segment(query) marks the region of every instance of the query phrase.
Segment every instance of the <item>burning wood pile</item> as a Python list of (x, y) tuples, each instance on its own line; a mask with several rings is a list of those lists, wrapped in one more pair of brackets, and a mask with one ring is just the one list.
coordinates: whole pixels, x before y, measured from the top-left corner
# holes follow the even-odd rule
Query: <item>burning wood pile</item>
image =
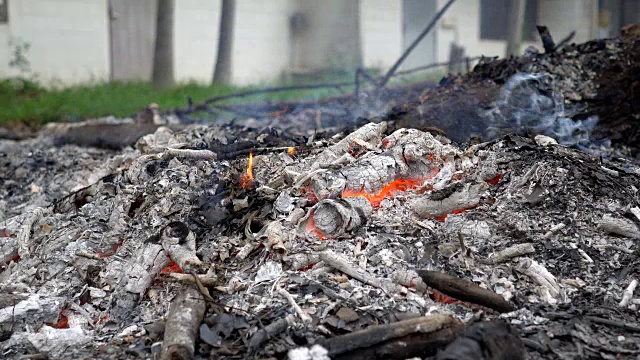
[[(538, 103), (538, 120), (526, 118), (534, 128), (543, 122), (553, 128), (571, 127), (571, 131), (530, 136), (506, 135), (487, 142), (453, 144), (443, 133), (399, 126), (391, 121), (372, 122), (330, 137), (300, 137), (274, 128), (260, 129), (252, 119), (229, 125), (190, 125), (177, 132), (163, 126), (138, 140), (134, 148), (112, 151), (67, 144), (54, 147), (52, 138), (0, 142), (4, 170), (0, 211), (0, 328), (2, 357), (101, 358), (203, 358), (390, 359), (421, 358), (453, 359), (632, 358), (640, 356), (640, 323), (638, 315), (636, 243), (640, 237), (640, 166), (621, 157), (625, 149), (590, 145), (591, 123), (565, 117), (563, 92), (545, 74), (519, 75), (508, 81), (496, 106), (503, 118), (514, 118), (516, 104)], [(586, 152), (558, 144), (557, 140), (581, 147)]]

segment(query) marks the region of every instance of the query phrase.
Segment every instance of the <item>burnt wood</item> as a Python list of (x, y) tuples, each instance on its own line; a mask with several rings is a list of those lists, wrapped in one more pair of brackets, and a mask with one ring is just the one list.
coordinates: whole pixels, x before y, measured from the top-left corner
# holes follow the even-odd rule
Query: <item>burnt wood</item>
[(439, 272), (424, 270), (418, 270), (417, 272), (426, 284), (444, 294), (463, 301), (484, 306), (495, 310), (502, 313), (516, 310), (515, 306), (508, 302), (501, 296), (490, 290), (482, 288), (474, 283), (470, 281)]

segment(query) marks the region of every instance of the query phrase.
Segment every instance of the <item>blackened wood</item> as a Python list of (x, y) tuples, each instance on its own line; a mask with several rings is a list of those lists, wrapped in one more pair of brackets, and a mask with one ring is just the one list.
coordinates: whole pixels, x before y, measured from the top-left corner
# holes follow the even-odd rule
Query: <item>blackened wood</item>
[(204, 316), (206, 305), (202, 295), (195, 288), (186, 288), (172, 301), (166, 323), (163, 342), (161, 359), (165, 360), (174, 359), (194, 359), (195, 345), (200, 324)]
[(631, 332), (640, 332), (640, 324), (631, 323), (627, 323), (619, 320), (609, 319), (593, 316), (586, 316), (585, 319), (596, 323), (616, 327), (624, 329)]
[(431, 315), (397, 322), (395, 323), (376, 326), (372, 326), (363, 330), (332, 338), (320, 342), (318, 343), (328, 350), (329, 356), (333, 357), (387, 342), (388, 341), (419, 333), (426, 334), (431, 334), (446, 328), (457, 326), (460, 324), (460, 320), (448, 315)]
[(453, 342), (442, 352), (437, 356), (437, 360), (521, 360), (525, 359), (526, 350), (525, 352), (524, 344), (515, 330), (509, 325), (500, 321), (495, 321), (491, 322), (483, 322), (477, 323), (471, 326), (457, 339)]
[(474, 283), (470, 281), (439, 272), (423, 270), (416, 271), (427, 285), (453, 298), (475, 304), (481, 305), (495, 310), (501, 313), (515, 311), (515, 306), (508, 302), (501, 296), (490, 290), (482, 288)]
[(508, 57), (512, 55), (519, 55), (521, 46), (525, 15), (526, 0), (513, 0), (509, 2), (508, 10), (507, 29), (508, 36), (505, 57)]
[(538, 25), (537, 28), (540, 37), (545, 51), (545, 53), (551, 53), (555, 51), (556, 46), (552, 36), (550, 32), (546, 26), (542, 26)]
[(458, 335), (462, 332), (464, 326), (460, 323), (455, 323), (451, 326), (431, 333), (422, 333), (409, 335), (404, 337), (388, 341), (377, 345), (343, 354), (333, 358), (335, 360), (362, 360), (373, 359), (398, 360), (418, 357), (423, 358), (433, 356), (439, 351), (455, 340)]
[(253, 354), (265, 343), (272, 337), (277, 335), (285, 331), (293, 321), (290, 315), (287, 317), (278, 319), (270, 324), (259, 330), (249, 339), (248, 352), (249, 354)]

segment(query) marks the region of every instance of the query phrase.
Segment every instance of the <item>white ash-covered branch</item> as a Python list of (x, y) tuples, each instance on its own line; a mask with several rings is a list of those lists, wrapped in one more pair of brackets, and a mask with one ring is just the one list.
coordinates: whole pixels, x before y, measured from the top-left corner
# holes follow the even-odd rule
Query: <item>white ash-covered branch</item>
[(304, 234), (308, 237), (317, 237), (320, 235), (324, 238), (338, 238), (347, 235), (352, 231), (364, 225), (373, 211), (370, 202), (363, 197), (359, 196), (336, 200), (330, 199), (322, 200), (311, 208), (306, 216), (300, 221), (298, 232)]
[[(59, 314), (65, 301), (61, 298), (53, 297), (48, 297), (38, 294), (33, 294), (22, 300), (16, 296), (7, 294), (0, 294), (0, 298), (5, 305), (10, 300), (13, 304), (0, 309), (0, 338), (6, 339), (15, 331), (25, 331), (27, 327), (38, 329), (45, 323), (57, 323)], [(7, 297), (13, 297), (13, 299), (2, 299)]]
[(161, 359), (165, 360), (174, 359), (193, 359), (194, 355), (199, 326), (204, 316), (206, 308), (206, 303), (201, 294), (196, 290), (192, 288), (186, 288), (172, 301), (166, 323), (163, 342), (162, 346)]
[(51, 214), (51, 208), (47, 207), (45, 208), (41, 207), (33, 210), (30, 214), (24, 221), (21, 229), (17, 237), (18, 239), (18, 254), (22, 257), (27, 257), (31, 250), (31, 242), (30, 242), (32, 227), (45, 216)]
[(294, 310), (294, 311), (300, 318), (305, 324), (310, 324), (313, 320), (309, 315), (302, 310), (293, 297), (289, 292), (284, 289), (280, 287), (277, 287), (277, 292), (286, 299)]
[(530, 254), (535, 253), (535, 249), (532, 243), (522, 243), (504, 249), (492, 255), (488, 258), (482, 261), (483, 263), (490, 264), (498, 264), (506, 262), (514, 258)]
[(541, 295), (547, 302), (552, 304), (556, 303), (559, 299), (563, 300), (564, 296), (564, 292), (553, 275), (543, 266), (534, 260), (528, 258), (524, 258), (516, 265), (515, 270), (528, 276), (540, 286), (542, 291)]
[(427, 195), (414, 199), (409, 202), (409, 206), (412, 208), (416, 215), (422, 218), (440, 218), (458, 211), (462, 211), (477, 206), (480, 202), (482, 194), (489, 188), (486, 183), (467, 184), (462, 185), (462, 188), (452, 193), (445, 197), (442, 197), (440, 192)]
[(161, 243), (163, 248), (169, 257), (185, 272), (190, 272), (198, 267), (202, 263), (196, 254), (196, 241), (195, 236), (185, 223), (179, 222), (171, 222), (161, 232)]
[(361, 127), (348, 135), (337, 143), (331, 146), (318, 155), (315, 159), (314, 163), (311, 165), (310, 170), (315, 170), (329, 165), (338, 159), (343, 155), (352, 151), (356, 151), (360, 143), (367, 143), (374, 147), (378, 145), (387, 126), (386, 122), (381, 122), (379, 123), (369, 123)]
[(620, 218), (616, 218), (612, 216), (607, 214), (602, 219), (599, 225), (606, 232), (615, 234), (635, 239), (640, 239), (640, 228), (633, 221), (626, 219)]
[(371, 285), (391, 294), (405, 294), (407, 298), (424, 307), (426, 306), (426, 302), (424, 298), (408, 291), (405, 287), (397, 284), (390, 280), (377, 278), (362, 268), (354, 266), (348, 263), (346, 259), (330, 250), (327, 250), (320, 253), (320, 259), (325, 263), (333, 268), (338, 270), (366, 284)]
[(625, 290), (624, 290), (622, 298), (619, 304), (619, 306), (623, 308), (627, 307), (633, 296), (635, 290), (638, 285), (638, 281), (637, 279), (633, 279)]

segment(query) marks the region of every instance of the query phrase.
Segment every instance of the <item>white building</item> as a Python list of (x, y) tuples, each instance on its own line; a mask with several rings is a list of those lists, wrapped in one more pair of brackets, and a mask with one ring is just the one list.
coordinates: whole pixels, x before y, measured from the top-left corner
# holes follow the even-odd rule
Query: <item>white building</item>
[[(237, 0), (232, 72), (235, 84), (244, 84), (276, 80), (284, 75), (333, 67), (352, 68), (359, 64), (384, 69), (389, 68), (447, 0)], [(0, 78), (18, 74), (19, 70), (8, 65), (15, 56), (16, 44), (30, 44), (25, 54), (32, 72), (45, 82), (68, 84), (114, 79), (150, 79), (154, 41), (156, 0), (0, 0)], [(503, 56), (505, 49), (507, 10), (510, 0), (457, 0), (434, 30), (430, 33), (407, 61), (404, 69), (448, 60), (451, 43), (463, 46), (467, 56)], [(574, 41), (579, 42), (600, 36), (615, 35), (621, 25), (640, 21), (640, 0), (527, 0), (525, 39), (536, 45), (535, 24), (546, 24), (558, 40), (573, 30), (577, 33)], [(210, 82), (213, 70), (217, 47), (220, 0), (176, 0), (175, 21), (175, 74), (178, 81)]]

